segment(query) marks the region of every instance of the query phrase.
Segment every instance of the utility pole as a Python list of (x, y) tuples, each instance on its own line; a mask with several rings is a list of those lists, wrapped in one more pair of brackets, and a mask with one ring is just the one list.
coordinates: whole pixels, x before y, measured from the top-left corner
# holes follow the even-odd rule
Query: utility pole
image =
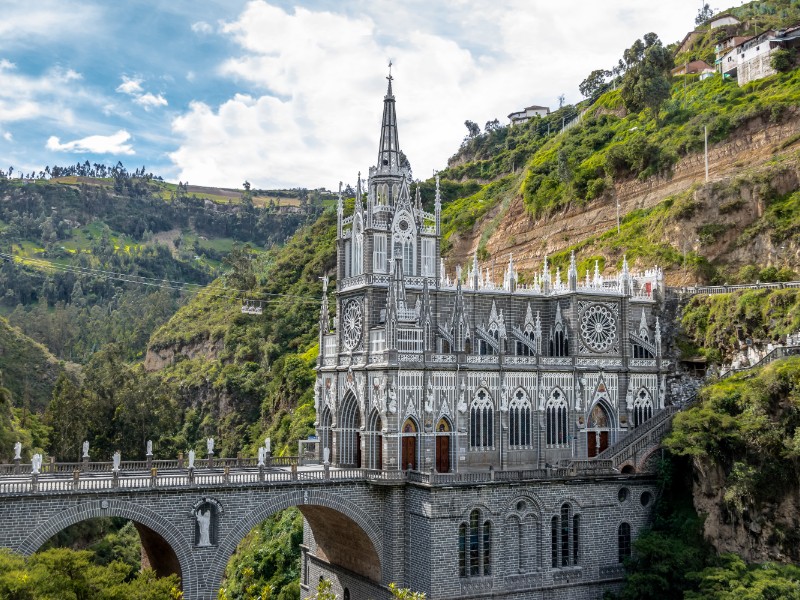
[(708, 135), (707, 126), (704, 126), (704, 136), (705, 158), (705, 182), (708, 183), (709, 179), (709, 172), (708, 149)]

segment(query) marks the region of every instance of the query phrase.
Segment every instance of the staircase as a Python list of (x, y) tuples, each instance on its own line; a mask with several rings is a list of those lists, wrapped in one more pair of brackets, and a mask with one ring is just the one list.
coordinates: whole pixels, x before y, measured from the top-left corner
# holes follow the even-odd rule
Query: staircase
[(596, 456), (596, 460), (610, 460), (613, 469), (618, 469), (626, 463), (633, 465), (634, 471), (638, 471), (647, 457), (660, 445), (663, 438), (671, 429), (673, 416), (681, 409), (677, 406), (669, 406)]

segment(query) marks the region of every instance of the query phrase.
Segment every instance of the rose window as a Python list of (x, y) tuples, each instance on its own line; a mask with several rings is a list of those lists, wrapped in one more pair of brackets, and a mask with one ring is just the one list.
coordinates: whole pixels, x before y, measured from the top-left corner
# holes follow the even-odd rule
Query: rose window
[(582, 316), (580, 325), (582, 337), (587, 346), (593, 351), (598, 352), (605, 352), (610, 348), (615, 338), (616, 323), (613, 314), (607, 307), (600, 305), (592, 305), (585, 310)]
[(343, 315), (343, 331), (344, 345), (348, 350), (352, 350), (359, 342), (361, 338), (363, 326), (363, 320), (360, 302), (357, 300), (351, 300), (346, 304)]

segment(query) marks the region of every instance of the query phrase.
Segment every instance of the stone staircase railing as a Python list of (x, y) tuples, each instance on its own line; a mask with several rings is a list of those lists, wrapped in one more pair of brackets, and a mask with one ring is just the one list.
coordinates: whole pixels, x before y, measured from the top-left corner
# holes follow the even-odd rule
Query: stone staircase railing
[(720, 379), (724, 379), (734, 374), (761, 367), (774, 361), (792, 356), (796, 356), (800, 355), (800, 346), (796, 345), (776, 347), (755, 364), (745, 367), (731, 369), (720, 375)]
[(672, 418), (682, 407), (672, 405), (666, 408), (649, 420), (644, 423), (617, 442), (599, 454), (595, 460), (606, 460), (611, 461), (612, 467), (616, 469), (627, 461), (642, 455), (646, 451), (660, 444), (662, 438), (671, 428)]

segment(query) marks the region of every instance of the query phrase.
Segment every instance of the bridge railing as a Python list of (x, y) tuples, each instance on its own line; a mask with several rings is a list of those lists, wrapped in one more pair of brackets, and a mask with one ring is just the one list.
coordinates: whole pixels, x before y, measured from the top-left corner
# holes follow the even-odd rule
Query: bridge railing
[(720, 379), (724, 379), (737, 373), (746, 371), (764, 366), (774, 361), (792, 356), (796, 356), (800, 355), (800, 346), (794, 345), (775, 348), (767, 354), (755, 364), (745, 367), (730, 369), (720, 375)]

